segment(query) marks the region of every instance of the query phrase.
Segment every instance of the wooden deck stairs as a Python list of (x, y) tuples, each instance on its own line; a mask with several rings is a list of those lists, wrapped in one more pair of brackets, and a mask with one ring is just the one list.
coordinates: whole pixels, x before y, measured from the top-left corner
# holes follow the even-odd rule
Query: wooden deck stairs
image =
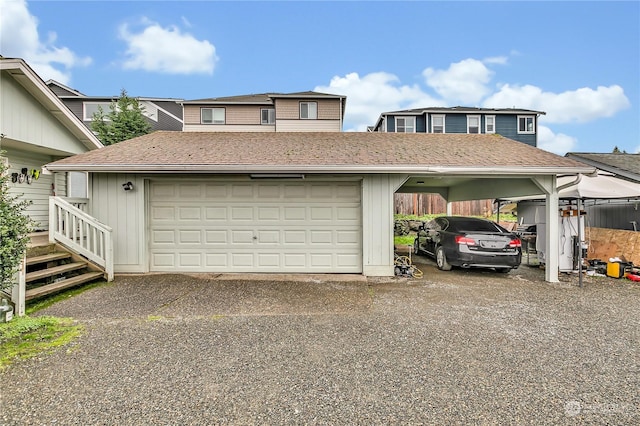
[(48, 233), (31, 234), (31, 242), (27, 251), (25, 280), (26, 284), (25, 300), (30, 300), (64, 290), (65, 289), (105, 278), (106, 273), (83, 257), (73, 253), (59, 244), (50, 244), (48, 240)]

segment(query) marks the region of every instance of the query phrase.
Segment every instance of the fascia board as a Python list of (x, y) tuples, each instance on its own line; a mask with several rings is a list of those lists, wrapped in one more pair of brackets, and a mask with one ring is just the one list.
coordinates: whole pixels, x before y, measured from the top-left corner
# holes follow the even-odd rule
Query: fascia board
[(61, 164), (49, 164), (45, 167), (52, 172), (73, 171), (133, 173), (137, 172), (176, 173), (192, 173), (196, 172), (205, 173), (284, 173), (371, 173), (375, 174), (384, 173), (407, 173), (438, 176), (485, 176), (490, 175), (496, 177), (544, 175), (558, 175), (587, 174), (595, 172), (595, 168), (587, 167), (568, 167), (564, 168), (550, 167), (517, 168), (451, 167), (413, 166), (404, 165), (392, 166), (345, 166), (341, 165), (329, 166), (325, 165), (321, 166), (305, 165), (296, 166), (288, 165), (271, 165), (265, 166), (243, 165), (181, 165), (177, 164), (153, 165), (122, 164), (118, 165), (74, 164), (69, 165)]
[[(0, 70), (13, 71), (18, 71), (19, 75), (27, 79), (32, 90), (35, 90), (43, 94), (48, 105), (42, 105), (59, 121), (83, 144), (90, 149), (96, 149), (104, 147), (98, 139), (66, 106), (59, 97), (55, 95), (42, 79), (22, 60), (18, 59), (0, 60)], [(15, 73), (11, 75), (24, 87), (24, 79), (18, 79)], [(35, 96), (28, 87), (24, 88), (34, 96)], [(42, 98), (36, 97), (40, 103)]]

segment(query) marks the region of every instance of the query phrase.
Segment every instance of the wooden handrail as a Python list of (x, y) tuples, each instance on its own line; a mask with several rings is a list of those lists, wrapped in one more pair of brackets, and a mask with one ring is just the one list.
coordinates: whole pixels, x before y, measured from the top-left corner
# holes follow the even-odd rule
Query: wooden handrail
[[(49, 200), (49, 241), (59, 243), (85, 257), (100, 266), (104, 268), (108, 281), (112, 281), (114, 273), (113, 264), (113, 252), (112, 229), (87, 213), (74, 206), (63, 198), (52, 196)], [(72, 199), (73, 203), (80, 199)]]

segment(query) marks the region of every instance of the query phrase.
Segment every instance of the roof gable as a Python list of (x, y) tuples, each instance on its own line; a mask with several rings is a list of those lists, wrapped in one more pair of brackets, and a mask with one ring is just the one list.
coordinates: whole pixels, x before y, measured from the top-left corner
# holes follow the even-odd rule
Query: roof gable
[(91, 150), (104, 147), (98, 139), (68, 108), (62, 101), (33, 70), (23, 59), (17, 58), (3, 58), (0, 58), (0, 71), (6, 71), (38, 102), (76, 138), (83, 145), (88, 149)]

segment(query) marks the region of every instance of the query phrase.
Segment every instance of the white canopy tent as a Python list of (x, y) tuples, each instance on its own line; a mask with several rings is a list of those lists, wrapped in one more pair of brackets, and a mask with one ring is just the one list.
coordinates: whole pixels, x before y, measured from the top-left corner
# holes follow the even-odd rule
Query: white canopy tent
[[(596, 175), (561, 176), (557, 178), (558, 196), (559, 199), (623, 199), (640, 198), (640, 183), (635, 183), (624, 179), (618, 178), (613, 175), (606, 172), (598, 171)], [(545, 199), (544, 194), (510, 198), (509, 201), (515, 201)]]
[[(640, 199), (640, 184), (616, 177), (609, 173), (598, 170), (596, 174), (592, 175), (562, 176), (557, 178), (558, 200), (577, 200), (577, 210), (581, 211), (581, 203), (587, 200), (626, 199)], [(509, 199), (510, 202), (545, 199), (544, 194)], [(580, 259), (578, 263), (578, 269), (580, 286), (582, 286), (582, 253), (580, 253)], [(578, 241), (582, 241), (581, 226), (577, 225)]]

